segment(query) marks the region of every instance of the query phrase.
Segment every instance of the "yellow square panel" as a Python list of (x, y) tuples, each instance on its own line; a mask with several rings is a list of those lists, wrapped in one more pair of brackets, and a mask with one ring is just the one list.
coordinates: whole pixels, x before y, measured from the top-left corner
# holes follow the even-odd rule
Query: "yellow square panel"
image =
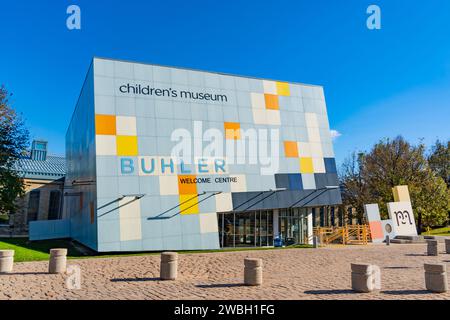
[(194, 194), (180, 194), (179, 197), (180, 204), (179, 208), (181, 216), (182, 215), (195, 214), (199, 214), (198, 196)]
[(303, 157), (301, 158), (300, 159), (300, 173), (314, 173), (313, 165), (313, 161), (311, 157)]
[(278, 82), (276, 83), (277, 93), (279, 95), (286, 96), (290, 96), (290, 91), (289, 84), (284, 82)]
[(117, 146), (117, 155), (120, 156), (137, 156), (138, 154), (138, 146), (137, 137), (135, 136), (117, 136), (116, 140)]

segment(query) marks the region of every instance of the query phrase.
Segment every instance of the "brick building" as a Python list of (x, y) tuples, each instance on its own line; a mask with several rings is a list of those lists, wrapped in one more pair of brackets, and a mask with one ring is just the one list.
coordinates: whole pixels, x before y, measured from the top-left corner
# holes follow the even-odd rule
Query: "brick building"
[(34, 140), (29, 154), (18, 161), (15, 166), (15, 170), (23, 177), (25, 185), (25, 195), (17, 200), (18, 206), (18, 210), (9, 216), (10, 231), (14, 234), (27, 234), (29, 222), (39, 220), (54, 220), (61, 219), (63, 204), (63, 196), (65, 169), (66, 167), (64, 157), (49, 155), (47, 153), (47, 142)]

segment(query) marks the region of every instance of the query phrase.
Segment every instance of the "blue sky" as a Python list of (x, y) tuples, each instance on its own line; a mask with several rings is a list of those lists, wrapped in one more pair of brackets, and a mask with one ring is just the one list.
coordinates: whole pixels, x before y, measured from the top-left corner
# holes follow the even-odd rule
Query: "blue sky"
[[(413, 1), (391, 0), (366, 0), (226, 1), (148, 1), (138, 0), (116, 1), (71, 0), (11, 1), (2, 0), (0, 15), (0, 29), (2, 33), (0, 56), (0, 82), (14, 93), (13, 102), (15, 107), (22, 112), (33, 137), (48, 139), (51, 153), (64, 154), (65, 133), (87, 69), (93, 56), (99, 56), (186, 67), (244, 75), (324, 85), (331, 127), (342, 135), (335, 140), (335, 150), (338, 164), (353, 150), (366, 150), (381, 138), (401, 134), (413, 142), (418, 142), (422, 137), (428, 145), (438, 138), (450, 139), (450, 0)], [(70, 31), (66, 28), (66, 8), (71, 4), (80, 5), (82, 16), (82, 30)], [(366, 9), (371, 4), (380, 5), (382, 15), (382, 29), (374, 31), (366, 29)]]

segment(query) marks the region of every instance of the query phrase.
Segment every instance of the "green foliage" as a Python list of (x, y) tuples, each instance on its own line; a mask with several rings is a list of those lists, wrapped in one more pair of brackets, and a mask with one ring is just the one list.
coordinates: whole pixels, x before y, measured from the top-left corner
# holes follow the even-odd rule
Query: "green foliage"
[(445, 143), (440, 142), (442, 141), (437, 140), (435, 144), (431, 149), (431, 153), (428, 159), (429, 164), (432, 171), (443, 179), (448, 186), (450, 186), (450, 140)]
[[(353, 153), (344, 163), (340, 172), (341, 183), (343, 187), (343, 203), (356, 208), (359, 218), (363, 216), (363, 204), (378, 203), (383, 220), (388, 217), (386, 204), (393, 201), (392, 187), (399, 185), (408, 185), (414, 211), (419, 227), (441, 225), (447, 223), (450, 198), (449, 190), (446, 183), (436, 170), (432, 169), (425, 154), (425, 146), (421, 144), (414, 146), (407, 142), (404, 138), (400, 136), (392, 140), (386, 139), (379, 142), (367, 153), (361, 153), (357, 156)], [(440, 160), (436, 163), (445, 164), (445, 161)]]
[(15, 202), (16, 198), (22, 196), (24, 191), (24, 186), (22, 181), (16, 172), (12, 169), (17, 160), (23, 155), (27, 147), (29, 135), (28, 131), (25, 127), (22, 119), (9, 104), (9, 99), (10, 95), (3, 85), (0, 88), (0, 213), (10, 213), (16, 209)]

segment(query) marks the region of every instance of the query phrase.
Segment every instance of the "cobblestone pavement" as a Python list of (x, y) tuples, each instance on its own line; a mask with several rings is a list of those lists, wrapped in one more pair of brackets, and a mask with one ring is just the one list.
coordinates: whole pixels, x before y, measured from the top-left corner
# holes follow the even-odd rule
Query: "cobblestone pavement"
[[(159, 281), (159, 255), (69, 260), (68, 265), (78, 265), (81, 269), (82, 277), (81, 290), (68, 290), (65, 283), (66, 275), (47, 275), (48, 262), (36, 262), (16, 263), (12, 274), (0, 276), (0, 299), (352, 299), (450, 299), (450, 292), (445, 294), (436, 294), (425, 291), (423, 264), (427, 262), (443, 262), (450, 266), (450, 254), (444, 254), (444, 244), (439, 244), (439, 257), (425, 256), (426, 244), (415, 245), (398, 245), (340, 246), (315, 249), (296, 249), (187, 254), (179, 255), (179, 277), (177, 281)], [(380, 266), (382, 278), (382, 290), (376, 293), (364, 294), (353, 293), (350, 289), (350, 262), (372, 263)], [(264, 268), (264, 284), (260, 287), (250, 287), (242, 286), (243, 276), (243, 261), (245, 257), (263, 258)]]

